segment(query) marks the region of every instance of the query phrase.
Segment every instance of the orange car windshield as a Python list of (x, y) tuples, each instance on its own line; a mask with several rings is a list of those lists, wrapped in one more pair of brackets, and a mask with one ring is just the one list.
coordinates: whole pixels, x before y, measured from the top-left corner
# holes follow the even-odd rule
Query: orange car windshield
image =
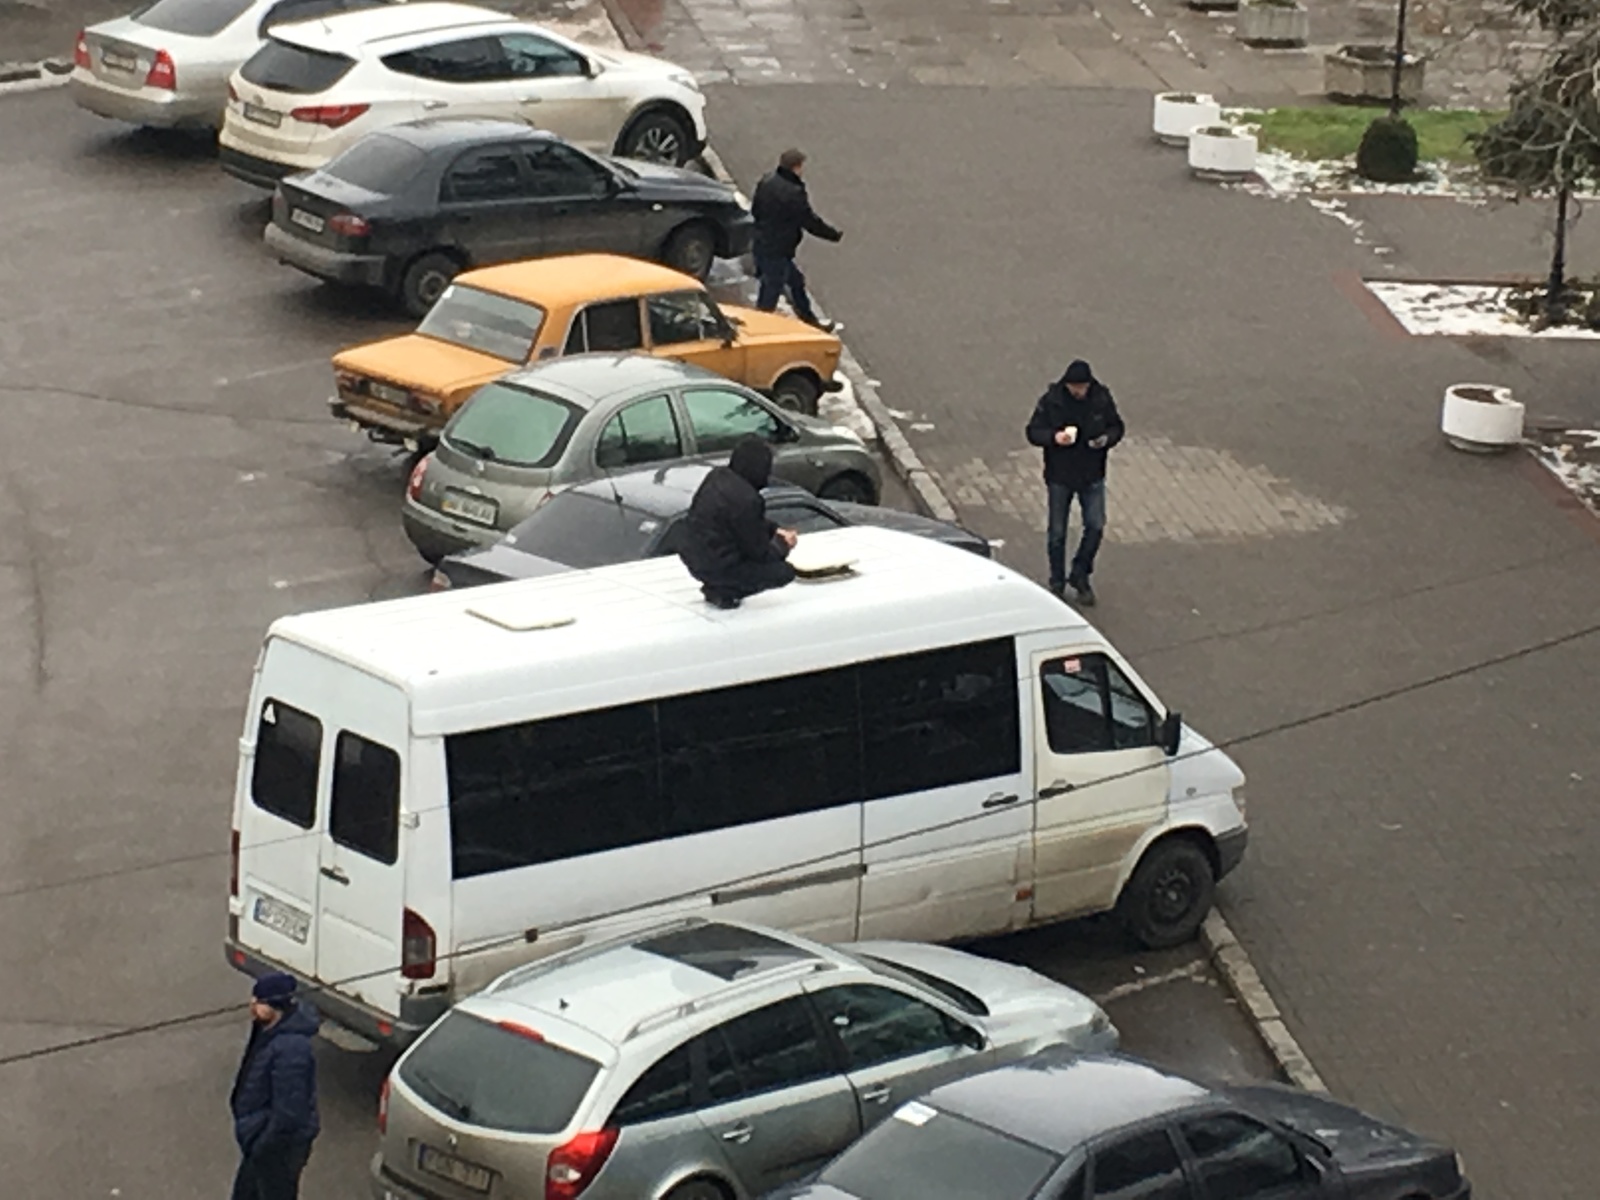
[(516, 363), (527, 362), (546, 315), (540, 306), (458, 284), (452, 284), (444, 292), (416, 330), (421, 335)]

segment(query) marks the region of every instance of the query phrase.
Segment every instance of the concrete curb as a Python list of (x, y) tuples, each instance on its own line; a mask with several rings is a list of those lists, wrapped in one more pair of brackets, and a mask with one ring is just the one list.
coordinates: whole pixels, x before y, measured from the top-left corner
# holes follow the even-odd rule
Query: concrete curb
[(1235, 997), (1244, 1007), (1250, 1021), (1286, 1079), (1297, 1087), (1313, 1092), (1326, 1093), (1328, 1088), (1287, 1026), (1276, 1004), (1242, 945), (1237, 939), (1219, 909), (1212, 908), (1201, 928), (1201, 941), (1211, 960)]

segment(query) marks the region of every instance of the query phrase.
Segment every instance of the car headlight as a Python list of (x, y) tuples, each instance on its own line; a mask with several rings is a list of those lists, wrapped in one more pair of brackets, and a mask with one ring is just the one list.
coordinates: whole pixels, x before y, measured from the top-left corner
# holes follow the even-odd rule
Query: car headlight
[(1245, 791), (1242, 787), (1233, 789), (1232, 794), (1233, 801), (1238, 811), (1242, 821), (1248, 821), (1247, 803)]
[(687, 88), (697, 93), (701, 92), (700, 84), (694, 75), (688, 72), (677, 72), (668, 76), (669, 80), (674, 83)]

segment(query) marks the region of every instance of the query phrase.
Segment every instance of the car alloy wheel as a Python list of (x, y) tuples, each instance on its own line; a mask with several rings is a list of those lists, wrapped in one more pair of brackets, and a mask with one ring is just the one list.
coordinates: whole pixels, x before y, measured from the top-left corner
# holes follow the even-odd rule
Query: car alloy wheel
[(623, 156), (643, 161), (671, 166), (681, 165), (688, 160), (687, 147), (688, 135), (681, 122), (670, 114), (658, 111), (644, 115), (631, 126), (623, 140)]

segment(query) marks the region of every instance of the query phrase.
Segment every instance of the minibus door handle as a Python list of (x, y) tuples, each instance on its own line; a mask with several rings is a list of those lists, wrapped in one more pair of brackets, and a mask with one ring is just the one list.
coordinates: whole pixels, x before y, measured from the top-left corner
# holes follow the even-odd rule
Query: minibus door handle
[(350, 878), (343, 870), (336, 866), (324, 866), (320, 869), (322, 875), (334, 881), (343, 885), (348, 885), (350, 882)]
[(1019, 797), (1015, 794), (995, 793), (986, 799), (981, 806), (985, 809), (993, 809), (1016, 803)]
[(1048, 798), (1064, 794), (1074, 790), (1076, 785), (1069, 782), (1056, 781), (1047, 787), (1040, 790), (1040, 798)]

